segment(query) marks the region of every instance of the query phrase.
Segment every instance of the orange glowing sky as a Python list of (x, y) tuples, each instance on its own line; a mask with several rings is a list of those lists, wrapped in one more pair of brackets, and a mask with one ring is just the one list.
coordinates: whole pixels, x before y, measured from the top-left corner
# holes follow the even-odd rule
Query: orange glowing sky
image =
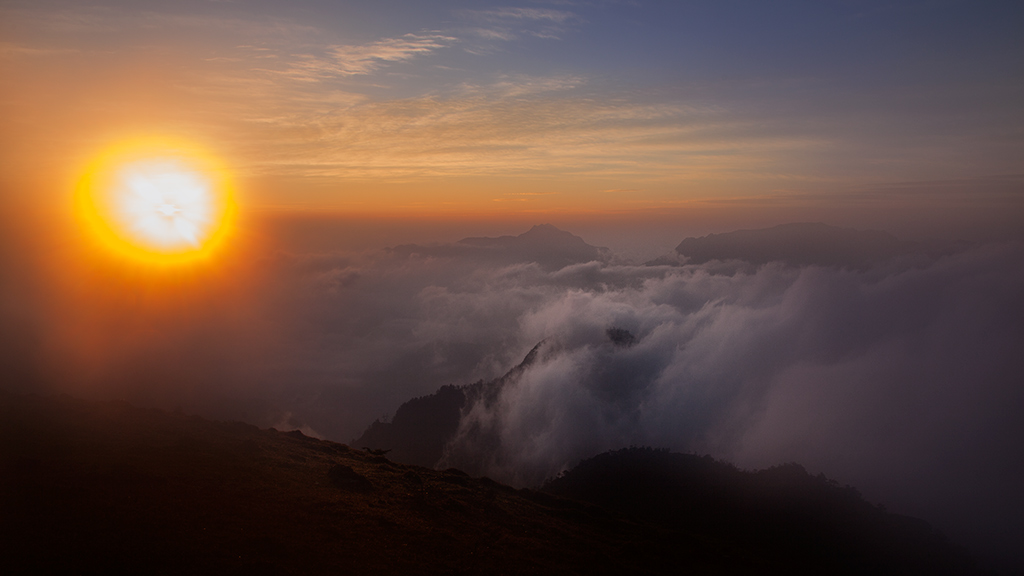
[(655, 214), (793, 208), (795, 215), (899, 212), (906, 217), (921, 209), (961, 213), (964, 206), (994, 214), (1020, 213), (1022, 140), (1020, 9), (994, 2), (983, 10), (956, 5), (787, 6), (646, 3), (308, 2), (285, 5), (245, 2), (9, 2), (0, 7), (0, 125), (6, 194), (57, 203), (104, 147), (140, 135), (162, 134), (189, 139), (214, 152), (236, 177), (245, 209), (410, 217), (466, 216), (492, 218), (518, 215), (540, 221), (547, 215)]

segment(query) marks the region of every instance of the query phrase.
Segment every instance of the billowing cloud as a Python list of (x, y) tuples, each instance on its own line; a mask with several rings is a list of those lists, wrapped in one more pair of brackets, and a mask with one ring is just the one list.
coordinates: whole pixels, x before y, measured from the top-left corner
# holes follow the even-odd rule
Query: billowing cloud
[[(1012, 407), (1022, 405), (1024, 366), (1016, 353), (1024, 342), (1024, 273), (1021, 246), (991, 244), (936, 256), (909, 253), (864, 269), (716, 261), (690, 266), (633, 266), (591, 260), (547, 270), (531, 262), (484, 261), (440, 249), (397, 252), (358, 273), (368, 276), (338, 288), (354, 271), (349, 265), (330, 268), (319, 276), (347, 299), (359, 298), (369, 277), (385, 273), (372, 285), (382, 307), (390, 301), (387, 337), (361, 348), (356, 357), (389, 345), (395, 373), (419, 373), (420, 382), (463, 383), (495, 377), (517, 363), (534, 344), (544, 341), (537, 360), (494, 398), (469, 404), (442, 466), (456, 464), (519, 485), (533, 485), (600, 451), (638, 443), (712, 454), (752, 468), (793, 460), (864, 489), (869, 498), (930, 519), (959, 536), (991, 524), (1007, 535), (1019, 533), (1022, 504), (1014, 486), (1024, 478), (1024, 470), (1013, 456), (1024, 451), (1024, 430)], [(628, 331), (637, 342), (621, 346), (607, 336), (610, 327)], [(405, 398), (432, 391), (423, 385)]]
[[(771, 401), (781, 382), (791, 383), (796, 374), (844, 372), (862, 363), (877, 367), (883, 365), (878, 356), (888, 357), (888, 375), (872, 384), (909, 403), (934, 385), (946, 391), (965, 373), (989, 373), (993, 389), (1015, 394), (1006, 384), (1018, 373), (1005, 342), (1021, 342), (1019, 295), (1024, 285), (1021, 269), (1008, 265), (1018, 253), (1005, 248), (941, 258), (922, 267), (919, 262), (864, 272), (815, 267), (727, 265), (692, 266), (675, 269), (615, 268), (582, 264), (534, 278), (528, 285), (552, 287), (570, 276), (576, 280), (518, 315), (515, 322), (523, 342), (551, 341), (541, 360), (525, 372), (520, 384), (503, 391), (501, 405), (492, 410), (475, 406), (470, 418), (493, 420), (493, 425), (509, 431), (510, 468), (488, 470), (493, 474), (531, 484), (557, 472), (580, 454), (631, 443), (653, 443), (672, 447), (751, 455), (746, 447), (761, 437), (745, 428), (772, 416), (793, 425), (793, 418), (774, 415)], [(637, 336), (638, 344), (625, 349), (614, 346), (605, 333), (609, 327), (622, 327)], [(532, 402), (551, 417), (539, 417), (528, 426), (514, 420)], [(936, 380), (926, 383), (901, 382), (916, 366)], [(585, 414), (601, 414), (608, 426), (595, 428)], [(564, 395), (564, 404), (543, 392), (553, 385)], [(477, 300), (484, 293), (460, 294), (458, 300)], [(939, 403), (943, 408), (957, 410), (957, 403)], [(991, 342), (977, 340), (988, 329)], [(485, 293), (502, 299), (504, 290)], [(823, 389), (835, 390), (823, 376)], [(551, 438), (551, 446), (541, 446), (543, 438)], [(875, 425), (866, 413), (864, 425)], [(807, 416), (820, 423), (821, 414)], [(477, 301), (473, 308), (489, 308)], [(527, 435), (518, 439), (513, 429)]]
[[(556, 291), (516, 316), (518, 335), (527, 342), (546, 341), (537, 360), (495, 397), (470, 403), (442, 466), (453, 462), (516, 484), (533, 485), (568, 468), (585, 455), (629, 445), (652, 445), (716, 455), (753, 468), (794, 460), (865, 489), (869, 497), (934, 520), (961, 535), (999, 525), (998, 535), (987, 533), (1005, 551), (1022, 528), (1017, 516), (1024, 505), (1014, 485), (1024, 479), (1024, 468), (1014, 456), (1024, 451), (1024, 428), (1013, 407), (1024, 405), (1024, 365), (1017, 352), (1024, 341), (1024, 271), (1020, 247), (1000, 246), (968, 251), (924, 262), (895, 264), (860, 272), (835, 268), (734, 265), (691, 266), (644, 278), (640, 269), (633, 284), (600, 281), (611, 269), (597, 270), (591, 281)], [(606, 336), (610, 326), (627, 330), (638, 339), (634, 346), (618, 346)], [(542, 281), (550, 286), (557, 276), (576, 272), (571, 267)]]

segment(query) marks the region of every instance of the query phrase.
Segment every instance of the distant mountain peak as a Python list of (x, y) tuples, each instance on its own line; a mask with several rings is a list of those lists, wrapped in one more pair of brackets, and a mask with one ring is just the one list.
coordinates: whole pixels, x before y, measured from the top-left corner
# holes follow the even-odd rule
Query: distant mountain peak
[(579, 239), (582, 243), (583, 239), (575, 235), (570, 232), (560, 229), (553, 225), (549, 224), (539, 224), (533, 226), (527, 231), (516, 237), (519, 238), (544, 237), (551, 238), (555, 237), (562, 238), (566, 238)]

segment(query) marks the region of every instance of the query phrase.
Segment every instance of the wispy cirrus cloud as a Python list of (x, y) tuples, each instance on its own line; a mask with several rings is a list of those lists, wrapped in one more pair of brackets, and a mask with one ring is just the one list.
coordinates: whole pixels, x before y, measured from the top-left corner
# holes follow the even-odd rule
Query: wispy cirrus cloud
[(560, 24), (576, 18), (575, 13), (559, 10), (535, 8), (514, 8), (510, 7), (487, 10), (467, 10), (462, 12), (463, 15), (477, 19), (489, 21), (506, 21), (510, 20), (529, 21), (546, 21)]
[[(486, 10), (457, 10), (456, 15), (465, 20), (482, 25), (471, 30), (474, 35), (484, 40), (510, 41), (525, 35), (549, 39), (560, 39), (567, 25), (580, 19), (575, 13), (569, 11), (538, 8), (525, 8), (508, 7)], [(472, 52), (487, 52), (478, 48), (466, 48)]]
[[(573, 76), (531, 77), (502, 77), (488, 84), (462, 85), (453, 90), (385, 101), (340, 92), (329, 95), (301, 92), (302, 84), (292, 88), (273, 83), (224, 86), (225, 97), (236, 89), (264, 90), (268, 101), (253, 108), (232, 110), (239, 128), (232, 130), (250, 142), (276, 142), (272, 158), (263, 153), (257, 172), (322, 177), (405, 179), (439, 176), (513, 174), (523, 170), (577, 175), (643, 174), (645, 178), (660, 178), (695, 166), (699, 157), (700, 171), (744, 157), (754, 166), (751, 150), (735, 150), (740, 139), (734, 134), (725, 142), (715, 136), (715, 127), (727, 122), (720, 110), (669, 103), (597, 102), (590, 96), (584, 79)], [(760, 142), (756, 146), (763, 154), (765, 146), (780, 146), (779, 142)]]
[[(223, 134), (254, 160), (244, 169), (254, 175), (321, 178), (366, 179), (403, 183), (443, 177), (537, 174), (569, 178), (638, 178), (646, 182), (707, 179), (714, 170), (734, 170), (737, 165), (750, 174), (784, 171), (780, 157), (788, 151), (821, 147), (821, 139), (810, 135), (773, 136), (758, 124), (736, 117), (721, 106), (696, 103), (638, 101), (626, 94), (608, 100), (599, 97), (603, 90), (580, 75), (498, 75), (485, 82), (465, 82), (402, 98), (382, 99), (359, 93), (356, 88), (325, 81), (293, 81), (279, 72), (257, 74), (240, 68), (231, 74), (211, 73), (195, 79), (186, 89), (204, 103), (209, 117), (220, 118)], [(417, 53), (397, 52), (412, 58)]]
[(479, 27), (471, 29), (471, 33), (478, 38), (485, 40), (491, 40), (510, 41), (516, 39), (516, 35), (507, 30), (501, 30), (490, 28)]
[(22, 44), (6, 42), (0, 42), (0, 58), (26, 57), (43, 56), (72, 53), (78, 51), (71, 49), (60, 49), (39, 47)]
[(425, 56), (459, 41), (454, 36), (433, 32), (432, 33), (408, 34), (395, 38), (387, 38), (360, 45), (331, 45), (326, 48), (326, 54), (322, 56), (302, 55), (285, 70), (286, 75), (299, 80), (316, 81), (333, 78), (370, 74), (388, 64), (408, 61), (419, 56)]

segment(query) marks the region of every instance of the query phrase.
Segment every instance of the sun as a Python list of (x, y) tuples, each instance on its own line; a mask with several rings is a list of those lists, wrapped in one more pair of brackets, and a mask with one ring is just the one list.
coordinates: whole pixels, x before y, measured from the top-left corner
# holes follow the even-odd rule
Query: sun
[(85, 170), (76, 190), (76, 213), (86, 226), (106, 246), (121, 255), (152, 264), (174, 264), (207, 258), (216, 251), (231, 231), (236, 213), (233, 187), (227, 171), (211, 154), (191, 143), (167, 138), (145, 138), (121, 143), (104, 150)]

